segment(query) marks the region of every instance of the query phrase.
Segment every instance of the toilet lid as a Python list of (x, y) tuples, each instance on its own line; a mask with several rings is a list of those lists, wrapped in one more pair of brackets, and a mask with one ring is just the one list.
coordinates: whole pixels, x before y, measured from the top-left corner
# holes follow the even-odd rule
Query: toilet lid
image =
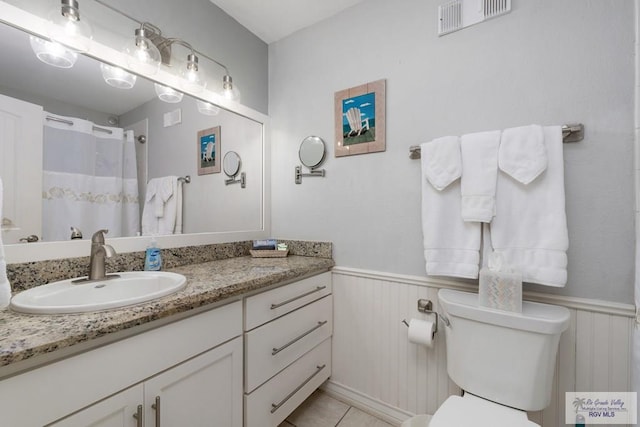
[(538, 425), (528, 420), (526, 412), (507, 407), (478, 397), (465, 392), (464, 397), (454, 396), (449, 397), (440, 407), (436, 412), (429, 423), (429, 427), (475, 426), (482, 427), (541, 427)]

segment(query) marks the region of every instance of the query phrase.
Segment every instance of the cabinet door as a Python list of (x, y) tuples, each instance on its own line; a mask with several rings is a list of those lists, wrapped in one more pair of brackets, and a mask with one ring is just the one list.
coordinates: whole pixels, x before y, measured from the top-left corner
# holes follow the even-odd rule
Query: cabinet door
[(142, 410), (138, 415), (137, 407), (142, 404), (143, 396), (143, 385), (139, 384), (99, 402), (61, 420), (48, 425), (51, 427), (135, 427), (143, 425), (141, 420), (138, 424), (138, 421), (134, 416), (142, 417)]
[(243, 352), (242, 337), (237, 338), (189, 360), (145, 382), (145, 421), (147, 426), (162, 427), (174, 427), (179, 426), (200, 427), (211, 426), (242, 427), (242, 399)]

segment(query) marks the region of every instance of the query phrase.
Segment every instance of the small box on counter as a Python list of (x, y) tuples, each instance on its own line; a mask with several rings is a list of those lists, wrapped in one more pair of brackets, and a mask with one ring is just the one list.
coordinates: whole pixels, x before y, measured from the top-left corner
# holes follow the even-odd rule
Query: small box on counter
[(252, 249), (255, 250), (275, 250), (277, 245), (277, 243), (276, 239), (264, 239), (262, 240), (254, 240), (253, 242)]

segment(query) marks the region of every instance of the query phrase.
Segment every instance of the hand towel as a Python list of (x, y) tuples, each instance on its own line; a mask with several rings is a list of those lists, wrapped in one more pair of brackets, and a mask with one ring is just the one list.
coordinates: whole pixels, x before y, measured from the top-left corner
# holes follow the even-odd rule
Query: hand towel
[(154, 213), (155, 217), (160, 218), (164, 216), (164, 207), (173, 194), (174, 186), (171, 177), (166, 177), (162, 178), (155, 178), (150, 180), (147, 186), (147, 193), (145, 199), (145, 204), (153, 202)]
[(528, 184), (538, 177), (547, 167), (547, 156), (544, 139), (544, 133), (542, 127), (538, 125), (525, 126), (507, 129), (503, 131), (501, 139), (498, 157), (499, 168), (516, 180), (524, 184)]
[(177, 186), (176, 197), (176, 217), (174, 230), (174, 234), (182, 234), (183, 209), (183, 181), (176, 179)]
[[(142, 219), (142, 235), (161, 235), (174, 234), (178, 209), (177, 198), (178, 200), (177, 187), (178, 185), (177, 176), (168, 176), (160, 178), (154, 178), (150, 180), (147, 186), (147, 192), (144, 205)], [(161, 216), (157, 215), (161, 210)], [(182, 207), (180, 203), (180, 214)]]
[(522, 272), (523, 281), (556, 287), (563, 287), (567, 280), (567, 258), (566, 251), (569, 245), (567, 223), (565, 209), (565, 199), (562, 132), (560, 126), (543, 127), (543, 139), (547, 160), (546, 171), (526, 185), (501, 171), (497, 176), (496, 215), (491, 224), (491, 242), (495, 251), (501, 253), (506, 264), (519, 268)]
[[(0, 228), (0, 308), (4, 308), (8, 306), (10, 301), (11, 295), (11, 288), (10, 283), (7, 277), (6, 268), (6, 264), (2, 239), (2, 233)], [(0, 219), (4, 218), (2, 215), (3, 201), (3, 185), (0, 177)]]
[(488, 131), (463, 135), (460, 142), (462, 163), (461, 192), (462, 199), (461, 204), (461, 216), (464, 221), (490, 222), (495, 214), (495, 201), (498, 160), (498, 149), (500, 142), (500, 131)]
[[(449, 276), (467, 278), (478, 278), (478, 273), (480, 238), (480, 223), (464, 222), (460, 214), (461, 206), (460, 182), (455, 176), (459, 176), (460, 160), (459, 141), (456, 136), (421, 144), (421, 159), (422, 221), (425, 262), (427, 275)], [(435, 170), (447, 172), (429, 176), (429, 172)], [(441, 164), (434, 165), (435, 158), (440, 159)], [(435, 185), (432, 180), (436, 175), (439, 179)], [(450, 182), (442, 188), (446, 180)], [(450, 145), (444, 147), (440, 144)]]
[(448, 136), (435, 139), (427, 145), (427, 153), (421, 150), (422, 166), (424, 175), (437, 190), (442, 190), (455, 180), (460, 178), (462, 170), (459, 138), (456, 136)]

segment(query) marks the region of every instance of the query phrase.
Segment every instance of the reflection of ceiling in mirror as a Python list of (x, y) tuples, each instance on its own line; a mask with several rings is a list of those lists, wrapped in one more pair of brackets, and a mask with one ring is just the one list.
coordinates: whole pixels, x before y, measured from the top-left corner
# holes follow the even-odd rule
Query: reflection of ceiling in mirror
[[(116, 89), (103, 81), (99, 62), (80, 54), (74, 66), (68, 69), (58, 68), (40, 62), (31, 49), (28, 34), (4, 24), (0, 24), (0, 50), (5, 58), (0, 63), (0, 86), (74, 104), (92, 110), (117, 115), (121, 115), (150, 100), (155, 96), (152, 84), (149, 80), (138, 78), (133, 89)], [(68, 87), (73, 87), (74, 91), (69, 91)]]

